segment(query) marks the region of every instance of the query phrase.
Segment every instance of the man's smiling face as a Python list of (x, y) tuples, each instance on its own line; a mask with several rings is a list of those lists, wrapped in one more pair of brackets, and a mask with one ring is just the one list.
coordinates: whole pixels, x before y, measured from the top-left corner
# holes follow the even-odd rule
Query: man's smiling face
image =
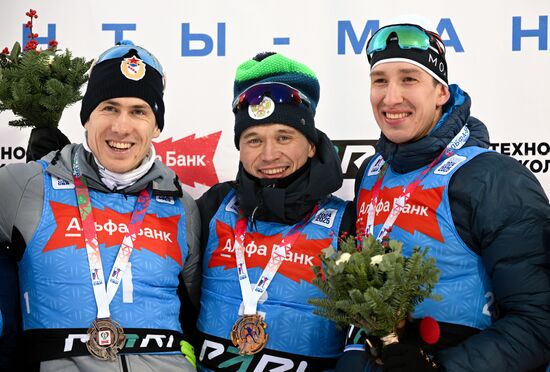
[(446, 103), (450, 96), (448, 88), (434, 80), (427, 72), (412, 64), (404, 62), (389, 62), (378, 64), (371, 72), (371, 92), (370, 99), (374, 115), (378, 125), (385, 136), (391, 141), (398, 144), (416, 141), (425, 136), (432, 130), (442, 115), (442, 106)]
[(94, 109), (85, 125), (87, 132), (87, 143), (97, 159), (107, 170), (117, 173), (125, 173), (138, 167), (149, 152), (153, 139), (160, 135), (160, 131), (156, 124), (156, 118), (149, 104), (140, 98), (128, 97), (123, 97), (105, 100)]

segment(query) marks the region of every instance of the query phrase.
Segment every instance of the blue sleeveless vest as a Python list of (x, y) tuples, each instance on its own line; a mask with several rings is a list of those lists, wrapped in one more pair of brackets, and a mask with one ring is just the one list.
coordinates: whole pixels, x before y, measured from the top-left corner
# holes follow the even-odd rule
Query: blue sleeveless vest
[[(62, 328), (88, 328), (97, 315), (97, 308), (93, 292), (81, 220), (77, 207), (74, 184), (51, 176), (44, 171), (44, 204), (40, 223), (19, 264), (21, 303), (24, 330)], [(186, 234), (184, 209), (179, 199), (153, 196), (121, 283), (110, 305), (111, 316), (124, 328), (142, 328), (171, 330), (181, 332), (179, 318), (180, 302), (176, 292), (179, 282), (178, 277), (187, 256)], [(89, 189), (105, 277), (109, 276), (136, 202), (137, 196), (114, 193), (104, 193)]]
[[(322, 297), (323, 295), (311, 282), (314, 276), (310, 266), (320, 266), (321, 262), (318, 256), (322, 250), (330, 245), (336, 247), (339, 230), (346, 203), (336, 197), (329, 197), (320, 203), (318, 211), (303, 228), (300, 236), (292, 246), (292, 251), (283, 262), (269, 287), (260, 300), (257, 309), (264, 317), (267, 327), (268, 341), (265, 349), (253, 357), (258, 358), (270, 350), (313, 357), (334, 358), (340, 355), (343, 347), (343, 333), (337, 329), (334, 323), (313, 313), (314, 307), (306, 301), (311, 297)], [(235, 322), (239, 317), (242, 300), (233, 247), (234, 239), (234, 229), (238, 216), (236, 193), (233, 189), (224, 199), (210, 223), (209, 235), (204, 258), (203, 269), (201, 307), (197, 328), (206, 336), (205, 346), (211, 336), (216, 340), (230, 339), (230, 333)], [(273, 244), (279, 244), (284, 236), (289, 232), (292, 226), (270, 222), (257, 221), (252, 232), (250, 223), (245, 240), (245, 258), (251, 284), (255, 285), (270, 256)], [(199, 361), (209, 357), (201, 353)], [(234, 351), (225, 349), (226, 354)]]
[[(442, 301), (426, 300), (417, 306), (413, 315), (414, 318), (432, 317), (439, 321), (483, 329), (491, 324), (491, 307), (494, 297), (491, 291), (491, 284), (480, 257), (469, 249), (460, 237), (453, 223), (450, 207), (448, 192), (449, 181), (454, 173), (471, 159), (487, 150), (476, 147), (467, 147), (456, 151), (454, 155), (434, 166), (412, 194), (406, 206), (397, 219), (390, 233), (390, 238), (404, 242), (403, 255), (410, 255), (413, 247), (429, 247), (429, 255), (435, 258), (437, 267), (441, 270), (440, 279), (433, 292), (442, 296)], [(393, 200), (399, 196), (404, 187), (413, 181), (427, 166), (405, 174), (396, 174), (389, 166), (383, 181), (375, 216), (374, 236), (377, 235), (393, 205)], [(365, 211), (371, 200), (371, 191), (380, 170), (380, 156), (375, 156), (365, 170), (357, 199), (358, 216)]]

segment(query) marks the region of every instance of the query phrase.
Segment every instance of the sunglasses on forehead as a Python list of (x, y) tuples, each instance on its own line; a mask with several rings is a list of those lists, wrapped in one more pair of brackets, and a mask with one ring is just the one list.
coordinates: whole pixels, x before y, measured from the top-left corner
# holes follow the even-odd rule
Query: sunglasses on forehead
[(131, 44), (120, 44), (122, 45), (117, 45), (107, 50), (100, 55), (97, 60), (96, 64), (112, 59), (121, 58), (126, 55), (133, 50), (137, 53), (136, 57), (140, 59), (148, 66), (154, 68), (163, 78), (164, 75), (162, 66), (155, 56), (145, 49), (141, 47)]
[(369, 41), (366, 49), (369, 60), (373, 53), (385, 50), (389, 39), (392, 34), (396, 35), (398, 44), (401, 49), (415, 49), (426, 50), (435, 45), (439, 54), (443, 56), (445, 55), (445, 46), (440, 36), (436, 33), (426, 30), (419, 26), (410, 24), (402, 24), (398, 25), (391, 25), (383, 27), (376, 31)]
[(275, 82), (269, 82), (265, 83), (259, 83), (251, 86), (238, 96), (234, 101), (232, 107), (234, 112), (239, 110), (248, 105), (259, 105), (265, 97), (271, 98), (276, 104), (289, 103), (299, 104), (303, 103), (310, 107), (310, 101), (306, 96), (297, 89), (287, 84)]

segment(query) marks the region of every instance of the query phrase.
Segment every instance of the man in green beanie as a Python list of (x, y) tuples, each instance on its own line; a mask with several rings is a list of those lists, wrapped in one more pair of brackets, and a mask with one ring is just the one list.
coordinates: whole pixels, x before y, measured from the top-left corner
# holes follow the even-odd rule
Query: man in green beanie
[(314, 117), (320, 89), (318, 81), (313, 71), (305, 65), (275, 53), (262, 53), (238, 66), (234, 86), (235, 144), (241, 155), (236, 180), (215, 185), (198, 200), (202, 226), (203, 273), (201, 303), (198, 325), (200, 340), (198, 351), (200, 370), (233, 370), (240, 365), (239, 371), (263, 371), (282, 366), (286, 370), (319, 371), (332, 369), (342, 350), (343, 335), (332, 322), (313, 314), (313, 307), (307, 303), (308, 298), (323, 296), (312, 283), (313, 273), (310, 266), (320, 265), (319, 253), (329, 245), (336, 246), (340, 232), (353, 230), (354, 222), (354, 207), (330, 194), (341, 188), (343, 179), (339, 159), (328, 137), (315, 127)]

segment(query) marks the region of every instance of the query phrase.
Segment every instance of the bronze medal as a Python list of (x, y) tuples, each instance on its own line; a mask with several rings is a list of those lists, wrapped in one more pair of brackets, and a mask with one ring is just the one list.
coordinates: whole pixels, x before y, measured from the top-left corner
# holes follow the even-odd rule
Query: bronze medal
[(87, 342), (87, 348), (91, 355), (101, 360), (116, 360), (117, 354), (124, 346), (126, 337), (125, 336), (122, 327), (115, 321), (110, 318), (100, 318), (93, 321), (87, 332), (89, 339)]
[(260, 315), (256, 314), (254, 315), (244, 315), (237, 320), (234, 325), (231, 332), (231, 339), (234, 345), (238, 348), (241, 355), (252, 355), (257, 353), (263, 349), (267, 343), (268, 337), (265, 331), (266, 324)]

